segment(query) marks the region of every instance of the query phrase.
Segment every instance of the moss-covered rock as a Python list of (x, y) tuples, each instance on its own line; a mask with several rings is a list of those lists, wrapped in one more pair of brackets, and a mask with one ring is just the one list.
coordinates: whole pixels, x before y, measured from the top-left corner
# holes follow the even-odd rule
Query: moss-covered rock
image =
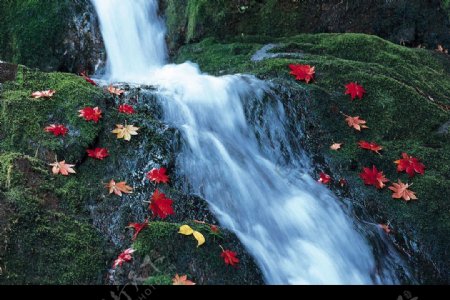
[(54, 70), (78, 72), (84, 69), (92, 70), (102, 55), (102, 43), (95, 15), (91, 6), (89, 0), (65, 0), (61, 1), (43, 0), (3, 0), (0, 4), (0, 59), (26, 65), (32, 67), (38, 67), (45, 70)]
[(238, 36), (257, 35), (277, 37), (282, 36), (292, 36), (301, 33), (338, 32), (358, 32), (378, 35), (397, 43), (405, 43), (414, 45), (423, 44), (433, 47), (437, 44), (443, 44), (448, 47), (450, 40), (448, 29), (449, 23), (448, 16), (442, 7), (448, 5), (442, 1), (383, 1), (379, 0), (363, 1), (314, 1), (266, 0), (262, 1), (244, 0), (162, 0), (169, 30), (169, 39), (173, 46), (189, 42), (195, 42), (207, 37), (214, 37), (220, 39)]
[[(450, 136), (445, 126), (450, 119), (450, 60), (448, 56), (436, 52), (419, 49), (410, 49), (390, 43), (377, 37), (358, 34), (320, 34), (316, 35), (301, 35), (289, 38), (250, 40), (238, 37), (233, 44), (222, 44), (210, 39), (180, 49), (177, 61), (191, 60), (199, 63), (202, 69), (216, 75), (240, 72), (253, 74), (273, 82), (275, 91), (284, 99), (286, 112), (290, 119), (302, 123), (307, 136), (306, 145), (315, 162), (317, 171), (326, 170), (334, 179), (345, 178), (349, 185), (342, 189), (337, 183), (333, 190), (344, 198), (350, 197), (357, 210), (365, 212), (369, 222), (390, 224), (396, 233), (391, 236), (399, 250), (412, 262), (414, 274), (421, 283), (448, 282), (448, 237), (450, 233), (450, 204), (446, 196), (450, 191)], [(390, 190), (379, 191), (365, 186), (359, 176), (362, 168), (374, 164), (394, 183), (399, 177), (404, 182), (414, 183), (412, 188), (417, 194), (420, 200), (409, 203), (392, 199)], [(421, 159), (427, 167), (425, 175), (409, 179), (406, 174), (397, 174), (394, 161), (400, 158), (403, 151)], [(295, 82), (289, 73), (289, 63), (301, 63), (316, 66), (316, 80), (310, 85)], [(365, 87), (368, 93), (363, 100), (350, 101), (349, 95), (344, 95), (345, 84), (355, 80)], [(346, 126), (343, 114), (360, 117), (368, 122), (369, 129), (359, 133)], [(357, 147), (358, 140), (373, 141), (385, 147), (381, 155), (367, 152)], [(255, 50), (270, 42), (274, 44), (265, 59), (251, 61)], [(330, 151), (329, 146), (334, 142), (341, 142), (345, 144), (341, 152)]]

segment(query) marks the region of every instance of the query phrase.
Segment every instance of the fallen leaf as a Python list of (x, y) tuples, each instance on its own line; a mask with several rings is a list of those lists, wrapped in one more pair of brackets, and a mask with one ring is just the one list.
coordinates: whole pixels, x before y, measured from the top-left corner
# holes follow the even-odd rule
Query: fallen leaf
[(44, 128), (45, 132), (53, 133), (54, 136), (65, 136), (68, 132), (70, 130), (63, 125), (52, 124)]
[(397, 166), (397, 172), (401, 172), (405, 171), (409, 176), (410, 177), (414, 177), (416, 172), (417, 173), (423, 175), (425, 171), (425, 165), (418, 159), (408, 155), (407, 153), (402, 153), (402, 158), (393, 162), (398, 165)]
[(109, 194), (111, 194), (113, 193), (119, 196), (122, 196), (122, 193), (126, 193), (127, 194), (132, 193), (133, 188), (127, 185), (125, 181), (120, 182), (116, 183), (112, 178), (111, 181), (107, 184), (104, 186), (109, 189)]
[(167, 218), (170, 215), (174, 214), (174, 211), (172, 207), (173, 202), (171, 199), (167, 198), (166, 197), (164, 193), (160, 193), (157, 188), (153, 193), (149, 208), (153, 213), (156, 216), (161, 217), (159, 218), (163, 219)]
[(195, 283), (190, 280), (187, 279), (187, 275), (185, 275), (179, 276), (177, 273), (173, 279), (172, 278), (173, 285), (195, 285)]
[(97, 86), (96, 82), (91, 79), (91, 78), (87, 76), (85, 72), (81, 72), (80, 75), (81, 76), (85, 79), (85, 81), (95, 86)]
[(99, 160), (103, 160), (105, 158), (109, 156), (108, 149), (104, 148), (96, 148), (94, 149), (90, 149), (86, 150), (88, 154), (88, 156)]
[(352, 101), (357, 97), (361, 100), (366, 92), (366, 90), (360, 85), (354, 82), (351, 82), (345, 86), (346, 88), (345, 96), (346, 95), (350, 95), (352, 100)]
[(100, 107), (86, 107), (78, 111), (80, 112), (79, 117), (81, 117), (85, 119), (87, 121), (93, 121), (96, 123), (98, 122), (101, 117), (102, 119), (102, 113), (101, 109), (98, 108)]
[(143, 222), (145, 223), (130, 223), (128, 226), (128, 228), (133, 228), (134, 230), (134, 234), (132, 238), (133, 241), (136, 240), (136, 239), (139, 234), (144, 228), (148, 227), (149, 221), (148, 223), (148, 219), (147, 219)]
[(400, 179), (399, 178), (398, 183), (392, 183), (392, 186), (388, 188), (393, 192), (392, 198), (397, 199), (404, 199), (405, 201), (416, 200), (418, 199), (413, 191), (409, 190), (410, 185), (402, 183)]
[(219, 233), (219, 229), (217, 225), (210, 225), (210, 228), (211, 232), (216, 234)]
[(155, 168), (153, 169), (147, 173), (146, 177), (151, 181), (153, 181), (157, 183), (168, 183), (169, 179), (169, 178), (166, 174), (166, 168), (161, 168), (157, 169)]
[(332, 150), (338, 151), (342, 147), (343, 143), (335, 143), (331, 145), (330, 148)]
[(376, 166), (373, 165), (372, 169), (370, 168), (365, 167), (360, 175), (366, 185), (373, 185), (378, 189), (382, 189), (385, 185), (384, 183), (389, 181), (383, 174), (383, 172), (379, 172), (376, 167)]
[(358, 144), (361, 149), (364, 149), (372, 151), (378, 154), (380, 154), (379, 151), (380, 151), (384, 148), (383, 147), (378, 145), (378, 144), (371, 142), (363, 141), (359, 141)]
[(311, 67), (310, 65), (294, 64), (290, 64), (289, 67), (291, 70), (290, 74), (295, 76), (296, 80), (303, 81), (304, 81), (308, 84), (313, 78), (314, 80), (315, 70), (315, 66)]
[(318, 180), (318, 182), (325, 184), (328, 184), (331, 180), (331, 176), (323, 172), (321, 172), (319, 176), (321, 177)]
[(222, 250), (221, 256), (224, 260), (225, 264), (228, 265), (234, 266), (239, 263), (239, 259), (237, 257), (237, 253), (229, 250)]
[(179, 228), (179, 232), (178, 233), (185, 235), (192, 235), (194, 231), (189, 225), (183, 225)]
[(118, 266), (123, 266), (121, 265), (125, 262), (130, 262), (132, 259), (132, 255), (135, 251), (134, 249), (130, 248), (128, 249), (127, 249), (118, 256), (118, 258), (114, 261), (113, 268), (115, 268)]
[(53, 97), (53, 95), (57, 92), (54, 90), (47, 90), (45, 91), (37, 91), (32, 93), (31, 96), (36, 99), (43, 98), (49, 98)]
[(111, 132), (117, 135), (117, 139), (123, 139), (130, 142), (132, 134), (133, 135), (138, 135), (137, 130), (141, 129), (132, 125), (125, 125), (118, 124), (114, 130)]
[(122, 90), (118, 88), (116, 88), (111, 85), (107, 88), (107, 89), (110, 94), (113, 95), (122, 96), (120, 95), (124, 94), (124, 90)]
[(355, 117), (347, 116), (346, 116), (346, 119), (345, 119), (349, 127), (353, 127), (355, 130), (360, 131), (362, 130), (360, 129), (369, 128), (365, 125), (366, 123), (366, 121), (359, 118), (361, 117), (357, 116)]
[(133, 107), (133, 106), (125, 104), (123, 104), (119, 106), (119, 112), (122, 113), (130, 115), (130, 114), (134, 114), (135, 112), (134, 108)]
[(60, 174), (66, 176), (67, 176), (70, 174), (74, 174), (76, 173), (74, 169), (72, 168), (76, 165), (70, 164), (66, 164), (64, 160), (63, 161), (57, 162), (50, 164), (48, 165), (52, 166), (52, 173), (56, 175), (56, 174)]
[(193, 231), (193, 235), (195, 239), (196, 239), (198, 243), (197, 247), (199, 247), (205, 243), (205, 237), (201, 233), (197, 231)]
[(385, 224), (378, 224), (378, 225), (385, 233), (389, 234), (391, 231), (391, 227), (390, 229), (389, 225)]
[(339, 180), (339, 185), (342, 187), (346, 186), (348, 183), (346, 179), (342, 178)]

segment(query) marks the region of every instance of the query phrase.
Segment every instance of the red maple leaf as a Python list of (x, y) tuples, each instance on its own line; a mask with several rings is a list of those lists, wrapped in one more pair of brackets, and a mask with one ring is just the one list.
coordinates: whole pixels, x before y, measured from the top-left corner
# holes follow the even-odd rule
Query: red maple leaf
[(212, 233), (217, 233), (215, 234), (219, 233), (219, 229), (217, 225), (210, 225), (210, 229)]
[(148, 219), (147, 219), (143, 222), (145, 223), (131, 223), (127, 226), (130, 228), (133, 228), (135, 232), (132, 238), (133, 241), (136, 240), (136, 239), (139, 234), (144, 228), (148, 227)]
[(354, 82), (351, 82), (345, 86), (346, 88), (345, 96), (346, 95), (350, 95), (352, 100), (352, 101), (357, 97), (361, 100), (366, 92), (366, 90), (360, 85)]
[(239, 259), (235, 256), (237, 256), (237, 253), (229, 250), (223, 250), (221, 254), (221, 256), (224, 260), (225, 264), (228, 265), (234, 266), (239, 263)]
[(81, 76), (82, 76), (86, 81), (87, 82), (95, 86), (97, 86), (96, 82), (91, 79), (91, 78), (87, 76), (85, 72), (81, 72), (80, 75)]
[(382, 189), (385, 185), (384, 183), (389, 181), (383, 174), (383, 172), (377, 170), (376, 166), (373, 165), (372, 169), (370, 168), (365, 167), (360, 175), (361, 179), (363, 179), (364, 183), (367, 185), (373, 185), (378, 189)]
[(93, 149), (89, 149), (87, 150), (88, 156), (99, 160), (103, 160), (105, 158), (109, 156), (108, 149), (104, 148), (97, 148)]
[(314, 79), (315, 72), (315, 68), (314, 66), (298, 64), (290, 64), (289, 67), (291, 70), (290, 74), (295, 76), (297, 80), (301, 81), (305, 81), (307, 83)]
[(113, 268), (115, 268), (118, 266), (123, 266), (121, 265), (125, 262), (130, 262), (132, 259), (132, 255), (135, 251), (134, 249), (130, 248), (128, 249), (127, 249), (118, 256), (118, 258), (114, 261)]
[(422, 175), (423, 175), (425, 171), (425, 165), (418, 159), (408, 155), (407, 153), (402, 153), (402, 158), (394, 162), (397, 166), (397, 172), (401, 172), (405, 171), (409, 176), (410, 177), (414, 177), (416, 172)]
[(80, 110), (79, 111), (80, 115), (78, 116), (83, 118), (87, 121), (93, 121), (96, 123), (98, 122), (101, 117), (102, 119), (102, 110), (97, 107), (91, 108), (93, 107), (86, 107)]
[(331, 176), (323, 172), (320, 173), (320, 179), (319, 177), (318, 182), (325, 184), (328, 184), (331, 180)]
[(53, 133), (54, 136), (58, 136), (60, 135), (65, 136), (68, 132), (69, 130), (64, 125), (56, 124), (52, 124), (44, 128), (45, 132)]
[(162, 168), (158, 169), (155, 168), (153, 169), (146, 174), (147, 178), (151, 181), (153, 181), (157, 183), (168, 183), (169, 179), (169, 178), (166, 174), (166, 168)]
[(125, 104), (123, 104), (119, 106), (119, 111), (120, 113), (129, 114), (134, 114), (135, 112), (133, 106)]
[(172, 207), (173, 202), (171, 199), (167, 198), (165, 194), (159, 192), (157, 188), (153, 193), (149, 208), (153, 213), (156, 216), (161, 217), (159, 218), (163, 219), (167, 218), (170, 215), (174, 214), (174, 211)]
[(379, 151), (380, 151), (384, 148), (373, 142), (361, 141), (359, 141), (358, 144), (360, 148), (372, 151), (378, 153), (376, 154), (380, 154)]

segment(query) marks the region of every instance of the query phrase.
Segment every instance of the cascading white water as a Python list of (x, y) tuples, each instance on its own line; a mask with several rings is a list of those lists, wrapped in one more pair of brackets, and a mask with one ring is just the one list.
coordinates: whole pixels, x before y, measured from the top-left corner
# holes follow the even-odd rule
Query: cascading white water
[[(193, 191), (206, 199), (222, 225), (234, 231), (260, 267), (268, 284), (355, 284), (386, 283), (394, 281), (386, 272), (378, 271), (372, 252), (365, 239), (358, 233), (349, 217), (345, 214), (338, 201), (326, 188), (319, 184), (308, 175), (308, 159), (293, 150), (289, 143), (285, 128), (284, 106), (274, 97), (265, 97), (271, 88), (267, 84), (251, 76), (240, 75), (217, 77), (202, 74), (196, 65), (191, 63), (163, 65), (166, 54), (164, 39), (165, 29), (157, 14), (157, 0), (92, 0), (97, 10), (108, 55), (108, 81), (129, 81), (157, 86), (167, 122), (182, 132), (185, 143), (177, 162), (177, 172), (186, 176)], [(264, 124), (250, 124), (245, 112), (247, 108), (267, 119)], [(282, 146), (289, 159), (284, 164), (279, 161), (279, 151)]]

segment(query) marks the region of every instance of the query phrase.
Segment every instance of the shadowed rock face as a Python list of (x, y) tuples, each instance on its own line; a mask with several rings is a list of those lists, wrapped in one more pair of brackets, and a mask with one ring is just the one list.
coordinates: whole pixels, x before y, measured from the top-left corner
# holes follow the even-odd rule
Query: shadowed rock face
[[(168, 28), (167, 40), (172, 54), (182, 45), (209, 37), (224, 39), (232, 37), (253, 35), (264, 36), (291, 36), (300, 33), (341, 32), (357, 32), (377, 35), (394, 42), (412, 46), (423, 45), (434, 49), (439, 43), (449, 49), (450, 43), (449, 20), (446, 1), (436, 0), (425, 1), (417, 0), (399, 0), (395, 1), (381, 0), (355, 1), (347, 0), (307, 1), (287, 0), (213, 0), (209, 1), (197, 0), (161, 0), (161, 13), (165, 15)], [(104, 48), (95, 13), (90, 0), (62, 1), (57, 2), (47, 0), (31, 1), (15, 0), (0, 3), (2, 14), (0, 21), (0, 59), (43, 69), (76, 72), (86, 69), (91, 73), (99, 67), (104, 59)], [(29, 22), (29, 16), (33, 16), (33, 21)]]
[(17, 65), (8, 63), (5, 63), (0, 61), (0, 83), (2, 83), (8, 81), (14, 80), (16, 76), (17, 70)]

